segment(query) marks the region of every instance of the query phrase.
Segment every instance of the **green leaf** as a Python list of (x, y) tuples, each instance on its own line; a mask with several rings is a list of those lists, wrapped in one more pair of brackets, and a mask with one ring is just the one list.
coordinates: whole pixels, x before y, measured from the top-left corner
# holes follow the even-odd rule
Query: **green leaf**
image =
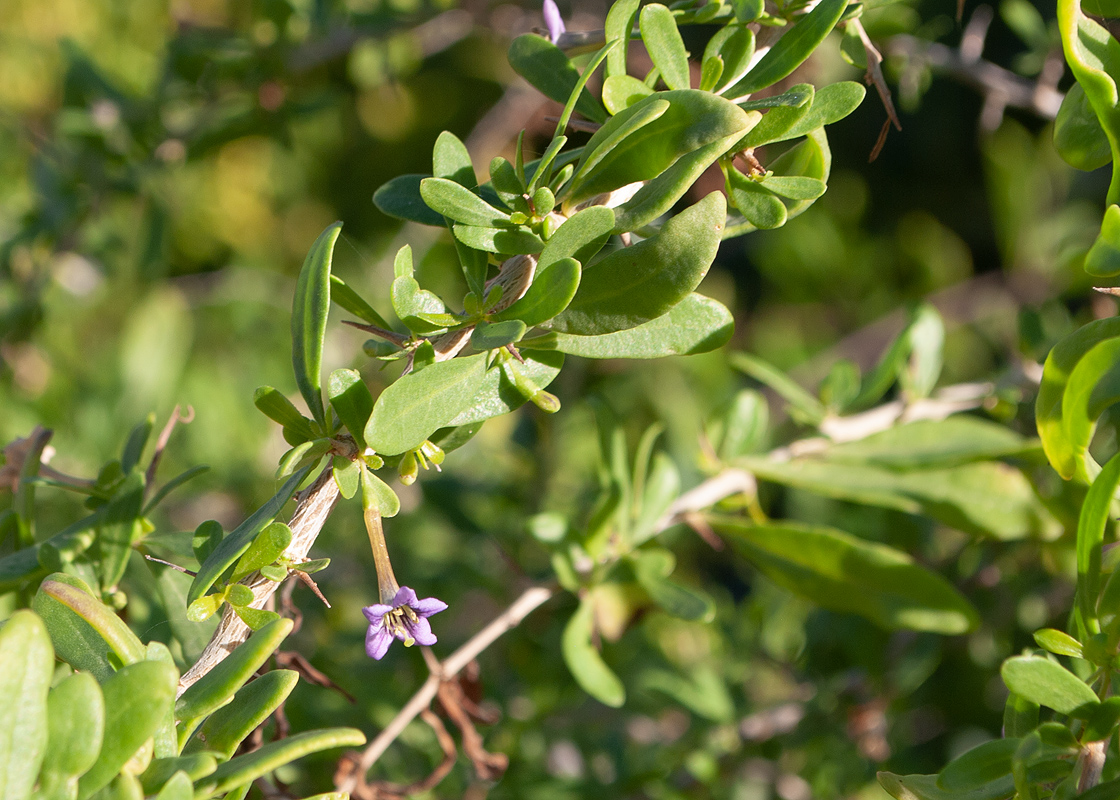
[[(465, 426), (478, 424), (487, 419), (503, 415), (517, 409), (527, 401), (527, 397), (518, 389), (499, 366), (494, 366), (486, 372), (471, 401), (447, 426)], [(560, 371), (564, 361), (564, 354), (544, 352), (524, 352), (525, 363), (518, 365), (520, 375), (541, 389), (547, 387)]]
[(317, 239), (308, 253), (298, 279), (293, 304), (291, 323), (293, 368), (297, 385), (314, 419), (325, 429), (326, 419), (321, 390), (321, 376), (322, 350), (330, 304), (330, 278), (333, 250), (342, 226), (342, 222), (336, 222), (327, 228)]
[[(50, 638), (41, 620), (28, 609), (13, 612), (0, 630), (0, 692), (6, 701), (0, 705), (0, 797), (20, 800), (30, 794), (45, 754), (50, 726), (48, 708), (48, 693), (53, 675), (54, 661)], [(50, 760), (67, 759), (65, 754), (56, 754)]]
[(552, 141), (542, 157), (528, 187), (529, 193), (535, 196), (539, 186), (547, 185), (551, 178), (552, 163), (567, 142), (567, 138), (564, 134), (578, 103), (582, 99), (586, 84), (611, 51), (619, 45), (620, 41), (607, 41), (587, 62), (584, 69), (569, 95), (565, 103), (555, 129)]
[(561, 332), (579, 335), (599, 335), (636, 327), (665, 314), (689, 295), (702, 280), (716, 255), (726, 214), (723, 195), (714, 191), (699, 202), (667, 221), (654, 236), (639, 243), (616, 251), (584, 270), (578, 291), (566, 310), (553, 320), (553, 328)]
[(610, 75), (603, 82), (602, 96), (603, 104), (612, 115), (616, 115), (643, 99), (653, 94), (653, 90), (640, 80), (628, 75)]
[(56, 650), (65, 658), (70, 655), (78, 656), (80, 663), (73, 664), (80, 669), (100, 661), (100, 649), (91, 643), (85, 630), (63, 614), (51, 601), (67, 608), (92, 628), (125, 665), (141, 661), (145, 658), (144, 645), (113, 610), (93, 597), (82, 583), (71, 576), (55, 573), (41, 583), (33, 605), (48, 623)]
[(121, 459), (121, 471), (126, 474), (132, 471), (139, 462), (154, 425), (155, 418), (154, 414), (149, 414), (145, 421), (135, 426), (131, 431), (124, 447)]
[[(681, 482), (679, 472), (673, 460), (664, 453), (659, 452), (653, 457), (650, 471), (641, 490), (641, 505), (640, 512), (634, 522), (631, 534), (631, 544), (636, 547), (646, 541), (657, 533), (656, 525), (661, 519), (679, 495)], [(636, 480), (635, 491), (639, 488)]]
[(331, 300), (342, 308), (365, 322), (387, 329), (392, 328), (379, 313), (374, 309), (355, 291), (340, 278), (332, 273), (330, 279)]
[(744, 77), (724, 93), (733, 97), (751, 94), (776, 83), (789, 75), (814, 52), (839, 21), (847, 6), (848, 0), (823, 0), (811, 11), (802, 17), (785, 33)]
[(1051, 351), (1045, 362), (1035, 408), (1037, 430), (1050, 463), (1063, 478), (1069, 479), (1085, 468), (1085, 462), (1079, 458), (1065, 435), (1065, 411), (1063, 398), (1073, 370), (1089, 350), (1105, 340), (1120, 336), (1120, 318), (1113, 317), (1091, 322), (1061, 340)]
[(239, 581), (251, 573), (257, 571), (262, 567), (274, 563), (284, 552), (290, 544), (292, 539), (292, 532), (288, 525), (278, 522), (273, 522), (265, 527), (253, 540), (236, 565), (230, 579), (230, 583)]
[[(568, 101), (580, 78), (580, 74), (563, 52), (548, 40), (535, 34), (524, 34), (513, 40), (508, 51), (508, 61), (515, 71), (550, 99), (562, 104)], [(607, 118), (606, 111), (585, 88), (580, 94), (575, 110), (592, 121), (603, 123)]]
[(570, 257), (582, 264), (588, 263), (602, 248), (609, 239), (615, 224), (614, 211), (606, 206), (592, 206), (578, 212), (565, 221), (547, 242), (538, 259), (538, 270), (542, 271), (554, 263)]
[(1120, 338), (1112, 338), (1098, 343), (1085, 353), (1071, 372), (1061, 402), (1064, 444), (1072, 453), (1076, 467), (1075, 477), (1084, 482), (1092, 480), (1099, 471), (1099, 467), (1088, 450), (1098, 418), (1108, 407), (1120, 399)]
[(643, 690), (661, 692), (702, 718), (715, 722), (728, 723), (734, 718), (735, 706), (723, 679), (711, 664), (702, 663), (690, 669), (687, 677), (664, 669), (646, 669), (640, 675), (640, 685)]
[(643, 552), (635, 553), (634, 566), (634, 573), (639, 583), (654, 603), (673, 616), (690, 621), (709, 621), (714, 617), (715, 609), (714, 603), (707, 594), (671, 581), (663, 573), (658, 563), (657, 551)]
[(47, 708), (49, 735), (39, 777), (42, 795), (50, 797), (56, 791), (68, 793), (76, 792), (78, 778), (94, 765), (101, 749), (104, 730), (106, 710), (101, 690), (96, 679), (89, 673), (78, 672), (65, 678), (50, 690)]
[(1008, 697), (1004, 708), (1003, 725), (1005, 735), (1011, 737), (1019, 737), (1027, 735), (1039, 725), (1039, 705), (1011, 692)]
[(769, 424), (769, 407), (764, 397), (757, 391), (750, 389), (742, 389), (717, 413), (707, 428), (708, 438), (716, 448), (720, 459), (726, 461), (761, 450), (766, 446)]
[[(248, 783), (282, 766), (311, 753), (342, 747), (358, 747), (365, 744), (366, 738), (360, 730), (349, 728), (334, 728), (296, 734), (279, 741), (267, 743), (251, 753), (234, 758), (220, 765), (203, 785), (213, 794), (222, 794), (238, 786)], [(211, 788), (208, 781), (217, 782)]]
[(544, 246), (543, 240), (526, 228), (512, 229), (456, 224), (452, 228), (456, 239), (474, 249), (491, 253), (508, 255), (540, 253)]
[[(768, 166), (775, 176), (797, 176), (827, 182), (831, 166), (831, 155), (824, 130), (819, 128), (809, 132), (804, 141), (785, 152)], [(725, 230), (724, 239), (732, 238), (758, 229), (758, 226), (749, 221), (730, 220)], [(787, 222), (802, 213), (813, 204), (814, 200), (784, 200)]]
[(469, 153), (463, 142), (451, 132), (445, 130), (438, 136), (433, 149), (433, 175), (440, 178), (451, 180), (469, 189), (478, 185)]
[(718, 301), (693, 293), (684, 298), (667, 313), (634, 328), (597, 336), (586, 336), (554, 333), (521, 342), (522, 349), (554, 350), (587, 358), (616, 358), (649, 359), (675, 355), (689, 355), (706, 352), (722, 347), (731, 337), (734, 327), (732, 314)]
[(615, 76), (628, 77), (626, 67), (628, 46), (641, 0), (619, 0), (610, 7), (604, 25), (604, 41), (621, 40), (621, 46), (616, 47), (608, 53), (606, 70), (607, 80)]
[(1084, 268), (1087, 273), (1096, 278), (1109, 278), (1120, 274), (1120, 206), (1113, 204), (1106, 209), (1100, 233), (1085, 257)]
[(1101, 559), (1106, 527), (1110, 521), (1112, 500), (1120, 483), (1120, 454), (1116, 454), (1106, 465), (1091, 485), (1082, 505), (1078, 523), (1076, 544), (1078, 577), (1076, 595), (1078, 608), (1082, 621), (1091, 633), (1100, 632), (1096, 609), (1101, 587)]
[(765, 0), (732, 0), (731, 4), (736, 20), (741, 23), (746, 23), (755, 21), (764, 14)]
[(393, 490), (369, 469), (362, 471), (361, 478), (363, 508), (377, 508), (382, 517), (392, 517), (399, 513), (400, 507), (399, 499)]
[(887, 793), (898, 800), (994, 800), (982, 793), (975, 795), (968, 793), (948, 792), (939, 788), (936, 783), (937, 775), (899, 775), (881, 770), (877, 775), (880, 784)]
[(1070, 714), (1085, 706), (1093, 706), (1099, 703), (1097, 696), (1089, 686), (1063, 667), (1047, 658), (1034, 656), (1016, 656), (1005, 660), (1001, 668), (1001, 675), (1009, 690), (1030, 701), (1053, 709), (1062, 714)]
[(293, 624), (290, 619), (278, 619), (255, 632), (224, 659), (185, 691), (177, 700), (175, 706), (176, 719), (189, 721), (207, 715), (227, 704), (256, 671), (275, 651), (291, 631)]
[(796, 85), (789, 90), (791, 97), (801, 100), (772, 107), (763, 115), (761, 119), (739, 143), (736, 148), (758, 147), (773, 142), (783, 141), (788, 131), (799, 121), (808, 114), (814, 98), (814, 86), (805, 83)]
[[(550, 263), (544, 268), (538, 270), (531, 285), (524, 295), (507, 308), (493, 316), (495, 320), (519, 321), (526, 327), (532, 327), (546, 322), (554, 318), (566, 308), (575, 295), (579, 285), (581, 274), (580, 263), (572, 258), (564, 258)], [(517, 338), (524, 334), (523, 330)]]
[[(448, 315), (446, 307), (437, 295), (429, 291), (421, 289), (419, 283), (410, 275), (398, 275), (391, 284), (390, 295), (392, 306), (399, 319), (413, 332), (422, 335), (426, 335), (439, 332), (450, 324), (454, 324), (459, 320)], [(440, 315), (445, 315), (447, 319), (441, 319)]]
[(365, 441), (377, 452), (384, 455), (396, 455), (418, 447), (439, 428), (452, 424), (454, 419), (471, 406), (471, 400), (480, 391), (486, 375), (486, 354), (440, 362), (404, 376), (384, 390), (378, 398), (365, 430)]
[(426, 203), (435, 211), (443, 216), (458, 222), (481, 227), (513, 227), (508, 214), (492, 206), (472, 191), (457, 182), (443, 178), (434, 177), (424, 179), (420, 186), (420, 193)]
[(829, 609), (859, 614), (888, 629), (905, 628), (951, 635), (968, 632), (976, 627), (980, 619), (969, 602), (947, 580), (915, 563), (908, 555), (881, 544), (864, 541), (838, 530), (785, 523), (755, 526), (736, 519), (715, 518), (713, 523), (716, 530), (731, 538), (737, 549), (771, 580)]
[(1068, 164), (1082, 171), (1092, 171), (1104, 166), (1112, 160), (1112, 154), (1108, 138), (1081, 85), (1075, 82), (1064, 96), (1055, 121), (1053, 136), (1055, 147), (1060, 155)]
[(777, 95), (738, 102), (739, 107), (747, 111), (767, 109), (783, 106), (793, 106), (800, 107), (812, 100), (816, 92), (810, 84), (799, 84)]
[(196, 754), (177, 757), (158, 758), (151, 761), (147, 769), (139, 776), (145, 796), (155, 794), (162, 789), (173, 776), (179, 773), (185, 773), (191, 781), (196, 781), (213, 773), (217, 765), (217, 760), (210, 753), (196, 753)]
[[(1082, 741), (1086, 742), (1107, 740), (1112, 736), (1120, 719), (1120, 697), (1115, 696), (1107, 698), (1100, 703), (1089, 716), (1081, 736)], [(1078, 752), (1075, 747), (1074, 753)]]
[(192, 603), (210, 590), (216, 580), (242, 556), (259, 534), (275, 517), (290, 498), (307, 475), (311, 468), (305, 467), (290, 477), (283, 485), (276, 495), (259, 508), (235, 529), (222, 539), (202, 564), (192, 583), (188, 596), (188, 604)]
[(813, 178), (797, 176), (770, 176), (762, 179), (760, 185), (779, 196), (795, 200), (814, 200), (823, 195), (826, 189), (826, 185), (823, 181)]
[(593, 608), (590, 595), (581, 599), (579, 606), (565, 627), (562, 638), (562, 653), (564, 660), (577, 683), (594, 698), (611, 707), (619, 707), (625, 702), (625, 689), (615, 673), (607, 666), (592, 642)]
[(744, 25), (736, 24), (729, 24), (720, 29), (708, 42), (702, 58), (702, 64), (719, 57), (724, 67), (712, 90), (720, 93), (725, 88), (740, 79), (747, 71), (755, 50), (755, 33)]
[(356, 370), (340, 369), (332, 372), (328, 380), (327, 392), (330, 404), (347, 430), (355, 440), (359, 451), (365, 451), (364, 430), (373, 409), (373, 399), (368, 388), (361, 379), (361, 375)]
[(100, 553), (100, 577), (102, 587), (108, 589), (115, 588), (123, 576), (134, 544), (142, 535), (141, 515), (145, 488), (145, 476), (137, 470), (129, 473), (112, 498), (101, 510), (96, 526), (98, 546)]
[(356, 493), (359, 486), (361, 471), (366, 467), (359, 461), (350, 459), (340, 456), (334, 456), (332, 463), (333, 477), (344, 499), (351, 499)]
[(203, 465), (199, 465), (190, 468), (168, 481), (155, 492), (142, 508), (142, 515), (146, 516), (155, 508), (174, 490), (196, 477), (208, 471), (210, 467)]
[(1114, 168), (1107, 198), (1108, 205), (1120, 203), (1120, 170), (1116, 169), (1117, 155), (1120, 150), (1120, 112), (1116, 76), (1120, 75), (1120, 45), (1108, 30), (1085, 15), (1078, 0), (1059, 0), (1057, 7), (1057, 18), (1066, 59), (1077, 82), (1084, 92), (1104, 131), (1110, 146)]
[(741, 213), (744, 218), (756, 228), (762, 230), (777, 229), (787, 222), (788, 209), (781, 199), (757, 181), (744, 175), (729, 165), (725, 173), (726, 181), (725, 186), (731, 205)]
[(201, 623), (211, 618), (223, 604), (224, 600), (224, 594), (215, 594), (201, 597), (189, 604), (186, 614), (187, 621), (197, 623)]
[(690, 88), (690, 73), (687, 52), (672, 12), (664, 5), (653, 3), (642, 8), (640, 15), (640, 29), (642, 38), (650, 57), (666, 85), (673, 90)]
[(281, 618), (278, 613), (264, 609), (259, 609), (246, 605), (233, 605), (233, 610), (242, 621), (253, 631), (258, 631)]
[(826, 410), (818, 400), (776, 368), (758, 357), (744, 352), (735, 352), (730, 354), (729, 359), (731, 365), (767, 386), (779, 395), (812, 424), (817, 424), (825, 418)]
[(528, 327), (522, 320), (510, 319), (505, 321), (489, 323), (481, 322), (476, 325), (471, 337), (471, 345), (475, 350), (482, 351), (500, 348), (520, 340)]
[(565, 205), (569, 207), (635, 182), (653, 180), (681, 158), (713, 145), (724, 148), (710, 158), (714, 160), (736, 142), (754, 123), (758, 114), (749, 115), (734, 104), (710, 93), (685, 89), (656, 93), (616, 114), (593, 135), (584, 148)]
[(963, 415), (955, 415), (943, 420), (923, 420), (901, 424), (859, 440), (834, 444), (829, 447), (826, 458), (831, 462), (869, 465), (899, 470), (922, 468), (944, 468), (977, 461), (1001, 458), (1025, 453), (1038, 446), (1007, 427), (978, 417)]
[(821, 88), (814, 93), (808, 113), (798, 119), (777, 141), (784, 141), (808, 135), (817, 130), (845, 118), (859, 106), (867, 94), (864, 85), (851, 81), (842, 81)]
[(1007, 541), (1034, 536), (1053, 538), (1060, 534), (1061, 527), (1040, 502), (1021, 470), (999, 462), (977, 462), (946, 469), (917, 470), (901, 472), (848, 463), (836, 463), (810, 458), (780, 462), (758, 457), (745, 457), (736, 462), (755, 473), (758, 478), (804, 489), (827, 497), (930, 516), (965, 532)]
[(374, 205), (386, 215), (399, 219), (437, 227), (444, 227), (445, 221), (443, 216), (429, 207), (421, 195), (420, 188), (422, 181), (430, 176), (419, 174), (406, 174), (390, 180), (377, 189), (373, 196)]
[(158, 661), (142, 661), (124, 667), (102, 685), (106, 713), (103, 744), (95, 764), (79, 779), (78, 798), (83, 800), (109, 784), (125, 764), (159, 727), (175, 697), (179, 676), (174, 666)]
[(233, 756), (241, 742), (271, 715), (288, 696), (298, 682), (298, 673), (292, 670), (272, 670), (242, 687), (229, 704), (217, 710), (206, 719), (183, 749), (184, 754), (206, 751), (218, 752), (228, 760)]
[(184, 772), (178, 772), (170, 777), (156, 796), (156, 800), (192, 800), (193, 796), (193, 786), (190, 777)]
[(1009, 738), (986, 742), (963, 753), (948, 764), (937, 777), (937, 787), (949, 792), (982, 792), (993, 799), (1010, 795), (1015, 788), (1012, 776), (1012, 759), (1022, 740)]

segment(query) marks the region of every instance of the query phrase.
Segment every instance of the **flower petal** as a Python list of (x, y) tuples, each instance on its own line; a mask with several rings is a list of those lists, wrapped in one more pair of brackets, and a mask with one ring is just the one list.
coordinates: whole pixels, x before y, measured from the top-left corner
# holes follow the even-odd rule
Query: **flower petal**
[(384, 616), (392, 610), (392, 606), (380, 604), (374, 604), (362, 609), (363, 613), (372, 625), (380, 625)]
[(565, 32), (566, 30), (561, 14), (554, 0), (543, 0), (543, 14), (545, 22), (549, 32), (549, 36), (552, 43), (556, 44), (561, 34)]
[(420, 618), (414, 623), (406, 621), (404, 624), (410, 636), (414, 639), (417, 644), (428, 646), (435, 644), (438, 638), (432, 633), (430, 624), (426, 618)]
[(371, 626), (367, 632), (365, 644), (367, 655), (376, 660), (380, 660), (386, 653), (393, 639), (392, 635), (382, 626)]
[(412, 604), (413, 609), (420, 617), (427, 617), (440, 612), (448, 608), (448, 604), (434, 597), (430, 597), (418, 601)]
[(394, 598), (393, 603), (393, 608), (399, 608), (406, 605), (413, 606), (417, 601), (417, 596), (414, 590), (406, 586), (400, 587)]

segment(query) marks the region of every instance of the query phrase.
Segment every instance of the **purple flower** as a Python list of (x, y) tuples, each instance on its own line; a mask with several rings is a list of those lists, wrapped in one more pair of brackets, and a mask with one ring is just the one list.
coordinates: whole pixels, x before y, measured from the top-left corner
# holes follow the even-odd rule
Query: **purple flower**
[(561, 36), (566, 30), (565, 26), (555, 0), (543, 0), (543, 14), (546, 25), (548, 29), (551, 42), (555, 45)]
[(420, 601), (412, 589), (406, 586), (399, 588), (391, 605), (375, 604), (362, 609), (370, 624), (366, 637), (366, 653), (378, 661), (385, 655), (394, 637), (404, 642), (406, 647), (416, 643), (426, 646), (434, 645), (438, 639), (432, 632), (427, 617), (446, 609), (448, 605), (437, 598), (426, 598)]

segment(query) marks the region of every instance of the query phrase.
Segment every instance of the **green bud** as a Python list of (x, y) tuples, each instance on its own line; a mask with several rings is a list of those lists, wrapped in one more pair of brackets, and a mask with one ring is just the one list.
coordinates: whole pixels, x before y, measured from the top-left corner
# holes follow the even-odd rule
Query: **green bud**
[(560, 401), (556, 396), (541, 389), (532, 380), (522, 373), (515, 361), (508, 361), (501, 365), (506, 375), (514, 385), (517, 391), (539, 408), (547, 413), (554, 413), (560, 410)]
[(417, 480), (419, 469), (415, 451), (410, 451), (401, 460), (398, 469), (401, 482), (406, 486), (411, 485)]
[(537, 217), (545, 217), (554, 209), (556, 201), (554, 193), (547, 187), (542, 187), (535, 191), (532, 197), (532, 203), (534, 212)]
[(438, 468), (443, 463), (445, 456), (444, 451), (437, 445), (427, 439), (420, 448), (420, 452), (434, 465)]

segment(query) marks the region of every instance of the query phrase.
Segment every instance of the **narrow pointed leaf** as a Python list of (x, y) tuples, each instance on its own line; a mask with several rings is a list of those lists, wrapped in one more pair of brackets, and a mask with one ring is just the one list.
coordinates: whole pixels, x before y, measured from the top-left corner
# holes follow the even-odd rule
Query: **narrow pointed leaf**
[[(562, 104), (567, 102), (580, 79), (580, 74), (565, 54), (548, 40), (535, 34), (524, 34), (513, 40), (508, 51), (508, 60), (513, 69), (547, 97)], [(584, 88), (574, 109), (589, 119), (598, 122), (604, 122), (607, 118), (606, 112), (590, 93)]]
[(726, 91), (728, 95), (736, 97), (753, 93), (771, 85), (788, 76), (812, 54), (838, 22), (847, 6), (848, 0), (823, 0), (799, 20), (774, 45), (742, 79)]
[(379, 313), (374, 309), (356, 292), (340, 278), (332, 274), (330, 280), (331, 300), (342, 308), (365, 322), (387, 329), (392, 328)]
[(223, 538), (201, 566), (191, 585), (188, 595), (188, 605), (207, 593), (217, 579), (241, 557), (264, 527), (271, 522), (294, 493), (299, 485), (311, 469), (306, 466), (290, 477), (276, 494), (235, 529)]
[(254, 394), (254, 405), (263, 413), (271, 419), (308, 440), (316, 438), (311, 426), (311, 421), (304, 417), (288, 399), (282, 393), (270, 386), (261, 386)]
[(337, 222), (327, 228), (312, 245), (300, 273), (293, 303), (291, 326), (293, 367), (297, 384), (314, 419), (325, 429), (326, 421), (321, 389), (321, 375), (322, 351), (330, 303), (330, 275), (333, 250), (343, 223)]
[(606, 664), (592, 642), (593, 609), (589, 595), (582, 599), (579, 607), (565, 627), (561, 642), (563, 658), (577, 683), (594, 698), (611, 707), (619, 707), (625, 702), (625, 689), (617, 676)]
[(740, 552), (771, 580), (829, 609), (859, 614), (888, 629), (905, 628), (951, 635), (968, 632), (976, 627), (980, 619), (971, 605), (947, 580), (917, 564), (906, 554), (883, 545), (864, 541), (838, 530), (785, 523), (756, 526), (733, 519), (714, 519), (715, 529), (729, 538)]
[(330, 404), (347, 430), (354, 438), (360, 452), (365, 449), (364, 431), (373, 408), (373, 399), (369, 390), (356, 370), (340, 369), (332, 372), (328, 381), (327, 392)]
[(288, 696), (298, 682), (298, 673), (292, 670), (272, 670), (242, 687), (231, 702), (208, 716), (183, 749), (184, 754), (206, 751), (216, 752), (228, 759), (233, 756), (241, 742), (253, 732)]
[(216, 794), (222, 794), (236, 787), (250, 782), (308, 754), (341, 747), (358, 747), (365, 744), (366, 738), (360, 730), (349, 728), (334, 728), (295, 734), (279, 741), (269, 743), (248, 754), (236, 757), (220, 765), (202, 785), (206, 786), (211, 780), (216, 782), (210, 791)]
[(175, 703), (175, 715), (178, 720), (192, 720), (208, 714), (225, 705), (275, 651), (291, 631), (293, 624), (290, 619), (279, 619), (255, 632), (222, 661), (186, 690)]

